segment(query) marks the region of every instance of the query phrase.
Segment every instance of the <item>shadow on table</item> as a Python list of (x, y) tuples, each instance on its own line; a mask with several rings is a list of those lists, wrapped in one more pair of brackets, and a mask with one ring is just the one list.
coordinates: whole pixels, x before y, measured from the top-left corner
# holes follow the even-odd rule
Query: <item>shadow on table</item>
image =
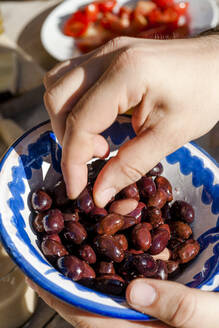
[(56, 5), (47, 9), (34, 18), (33, 20), (29, 22), (21, 32), (17, 41), (17, 44), (29, 55), (43, 68), (47, 70), (51, 69), (57, 62), (54, 58), (49, 55), (44, 48), (41, 42), (40, 35), (41, 28), (44, 21), (48, 15), (57, 5)]

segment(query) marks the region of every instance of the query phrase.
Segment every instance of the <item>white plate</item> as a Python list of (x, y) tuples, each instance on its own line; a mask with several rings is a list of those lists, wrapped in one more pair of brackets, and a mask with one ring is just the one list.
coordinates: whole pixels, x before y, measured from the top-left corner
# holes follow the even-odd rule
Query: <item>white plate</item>
[[(61, 27), (65, 19), (71, 14), (79, 8), (77, 7), (83, 6), (92, 1), (84, 0), (66, 0), (56, 7), (50, 14), (46, 19), (42, 27), (41, 32), (41, 40), (43, 45), (49, 54), (58, 60), (62, 61), (76, 56), (81, 53), (76, 49), (73, 38), (65, 36), (62, 32)], [(192, 35), (196, 35), (205, 30), (216, 26), (218, 22), (218, 8), (215, 0), (187, 0), (189, 3), (189, 14), (191, 18), (191, 22), (190, 27)], [(118, 0), (119, 5), (122, 5), (128, 1), (126, 0)]]

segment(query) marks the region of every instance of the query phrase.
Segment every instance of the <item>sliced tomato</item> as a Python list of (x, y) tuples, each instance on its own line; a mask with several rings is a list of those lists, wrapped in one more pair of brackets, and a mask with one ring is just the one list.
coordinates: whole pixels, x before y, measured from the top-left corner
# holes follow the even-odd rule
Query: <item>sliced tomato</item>
[(167, 8), (168, 7), (173, 6), (174, 2), (174, 0), (153, 0), (154, 3), (159, 7), (163, 9)]
[(186, 15), (188, 8), (189, 4), (190, 3), (186, 2), (181, 1), (181, 2), (174, 4), (174, 8), (176, 12), (180, 15)]
[(153, 10), (157, 7), (155, 3), (151, 1), (138, 1), (136, 7), (134, 11), (137, 12), (135, 13), (141, 15), (146, 16)]
[(108, 12), (112, 12), (112, 10), (113, 10), (117, 3), (117, 1), (115, 0), (103, 0), (101, 1), (97, 1), (98, 7), (99, 5), (99, 10), (104, 13)]
[(64, 34), (68, 36), (74, 37), (76, 38), (81, 36), (85, 34), (89, 26), (89, 22), (86, 16), (83, 11), (77, 11), (79, 12), (75, 12), (65, 23), (63, 29)]
[(149, 21), (153, 24), (153, 23), (176, 24), (177, 24), (179, 18), (179, 14), (175, 11), (173, 7), (169, 7), (162, 11), (163, 10), (158, 9), (154, 9), (148, 16)]
[(97, 20), (99, 12), (99, 7), (97, 3), (91, 3), (87, 5), (84, 10), (88, 20), (92, 22), (95, 22)]
[(102, 26), (106, 29), (112, 32), (117, 34), (124, 35), (130, 24), (130, 21), (123, 18), (121, 18), (114, 14), (110, 12), (106, 12), (101, 22)]
[(76, 40), (76, 44), (79, 49), (82, 53), (85, 53), (90, 51), (98, 47), (106, 42), (111, 39), (115, 37), (115, 35), (111, 32), (108, 30), (106, 30), (99, 26), (100, 27), (95, 28), (91, 35), (89, 35), (85, 37), (79, 38)]
[(119, 17), (121, 17), (125, 15), (128, 16), (130, 16), (133, 10), (129, 7), (127, 6), (123, 6), (121, 7), (120, 8), (119, 13)]
[(139, 13), (135, 12), (134, 12), (132, 21), (131, 26), (131, 33), (133, 36), (135, 35), (144, 29), (147, 28), (148, 24), (148, 21), (146, 17)]

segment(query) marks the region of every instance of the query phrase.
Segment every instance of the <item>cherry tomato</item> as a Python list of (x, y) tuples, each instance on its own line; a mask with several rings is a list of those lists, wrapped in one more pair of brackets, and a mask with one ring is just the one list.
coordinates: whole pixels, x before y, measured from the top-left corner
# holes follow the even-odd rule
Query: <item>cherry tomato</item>
[(153, 0), (153, 1), (158, 7), (163, 8), (163, 9), (173, 5), (174, 4), (174, 0)]
[(99, 7), (99, 10), (104, 13), (109, 12), (111, 12), (115, 6), (116, 6), (117, 2), (116, 0), (102, 0), (104, 1), (99, 1), (97, 2)]
[(89, 22), (85, 14), (81, 11), (76, 11), (65, 23), (63, 29), (64, 34), (68, 36), (75, 37), (79, 37), (83, 35), (87, 31), (89, 24)]
[(93, 22), (97, 20), (99, 12), (99, 7), (97, 3), (91, 3), (87, 5), (84, 10), (88, 20), (89, 21)]

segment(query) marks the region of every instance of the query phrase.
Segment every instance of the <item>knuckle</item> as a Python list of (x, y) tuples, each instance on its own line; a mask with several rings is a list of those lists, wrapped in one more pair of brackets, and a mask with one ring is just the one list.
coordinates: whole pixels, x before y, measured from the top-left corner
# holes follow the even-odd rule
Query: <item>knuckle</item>
[(139, 169), (135, 166), (128, 162), (126, 162), (119, 157), (118, 158), (119, 164), (121, 168), (122, 173), (127, 177), (130, 183), (133, 183), (140, 179), (143, 175), (143, 174), (140, 169)]
[(136, 67), (137, 52), (135, 48), (136, 47), (129, 46), (128, 47), (124, 47), (126, 48), (122, 51), (121, 51), (116, 60), (115, 66), (124, 67), (126, 70), (127, 68), (128, 67)]
[(174, 326), (175, 327), (186, 327), (193, 317), (197, 307), (197, 302), (196, 297), (193, 293), (189, 293), (182, 296), (179, 301), (175, 311), (169, 319), (170, 324)]
[(43, 83), (46, 89), (48, 87), (49, 73), (49, 72), (45, 74), (43, 78)]
[(53, 88), (52, 88), (48, 90), (47, 90), (44, 95), (44, 102), (46, 107), (49, 112), (53, 112), (54, 110), (55, 105), (56, 101), (56, 93), (55, 93)]
[(107, 42), (105, 46), (104, 47), (105, 50), (110, 51), (117, 50), (117, 49), (122, 47), (128, 44), (130, 39), (130, 38), (122, 36), (119, 36)]

